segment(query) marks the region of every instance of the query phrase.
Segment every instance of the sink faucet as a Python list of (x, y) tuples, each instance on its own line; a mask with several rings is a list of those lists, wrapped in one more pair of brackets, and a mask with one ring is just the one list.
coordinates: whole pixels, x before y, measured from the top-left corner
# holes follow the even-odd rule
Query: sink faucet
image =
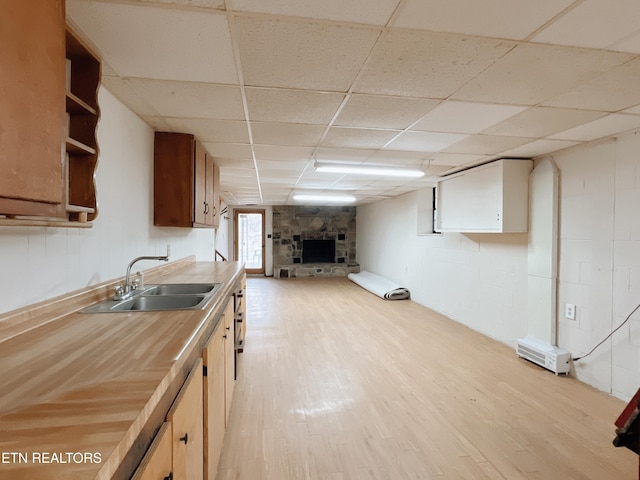
[(131, 281), (130, 276), (131, 269), (136, 262), (143, 260), (155, 260), (168, 262), (171, 247), (167, 244), (167, 253), (163, 256), (140, 256), (133, 259), (127, 267), (124, 285), (118, 285), (116, 288), (116, 295), (114, 296), (114, 300), (124, 300), (132, 296), (137, 287)]

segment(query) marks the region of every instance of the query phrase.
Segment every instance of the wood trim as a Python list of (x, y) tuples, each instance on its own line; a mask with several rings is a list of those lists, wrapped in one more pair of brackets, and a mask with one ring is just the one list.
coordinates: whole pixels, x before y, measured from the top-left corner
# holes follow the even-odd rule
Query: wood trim
[(266, 262), (265, 254), (266, 250), (266, 210), (264, 209), (234, 208), (234, 228), (233, 233), (234, 253), (234, 257), (237, 261), (239, 257), (238, 252), (238, 216), (241, 214), (260, 214), (262, 217), (262, 265), (260, 269), (245, 268), (247, 274), (260, 274), (264, 275), (266, 270), (265, 266)]

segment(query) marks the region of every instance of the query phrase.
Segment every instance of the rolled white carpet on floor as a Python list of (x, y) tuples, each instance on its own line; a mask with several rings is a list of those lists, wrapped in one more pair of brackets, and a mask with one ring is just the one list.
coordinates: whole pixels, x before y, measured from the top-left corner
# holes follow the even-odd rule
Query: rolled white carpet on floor
[(383, 277), (366, 271), (363, 271), (359, 273), (348, 273), (348, 279), (374, 294), (384, 299), (391, 300), (395, 300), (410, 299), (410, 293), (408, 289), (394, 282)]

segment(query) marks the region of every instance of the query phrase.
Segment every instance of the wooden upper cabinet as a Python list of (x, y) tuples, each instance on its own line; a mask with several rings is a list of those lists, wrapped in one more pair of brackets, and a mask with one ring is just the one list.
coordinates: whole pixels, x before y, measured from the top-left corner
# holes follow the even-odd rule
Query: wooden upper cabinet
[(63, 163), (65, 100), (65, 10), (63, 1), (33, 0), (28, 2), (3, 1), (0, 19), (0, 77), (0, 90), (2, 94), (2, 105), (0, 112), (0, 214), (62, 216), (61, 206), (64, 194)]
[(43, 217), (56, 221), (86, 222), (95, 218), (97, 210), (94, 176), (98, 154), (98, 147), (95, 133), (99, 117), (97, 97), (100, 80), (100, 61), (65, 25), (65, 6), (63, 0), (33, 0), (28, 2), (3, 1), (0, 21), (0, 73), (0, 90), (2, 94), (2, 106), (0, 110), (0, 214), (10, 218), (18, 216)]
[(154, 150), (154, 225), (159, 226), (190, 227), (214, 227), (217, 211), (215, 185), (215, 164), (212, 157), (208, 155), (199, 141), (192, 134), (156, 132)]

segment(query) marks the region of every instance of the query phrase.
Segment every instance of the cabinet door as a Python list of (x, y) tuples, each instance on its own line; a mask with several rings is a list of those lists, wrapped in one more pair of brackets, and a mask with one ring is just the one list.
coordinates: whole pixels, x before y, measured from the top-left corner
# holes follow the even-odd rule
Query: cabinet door
[(195, 141), (195, 180), (194, 219), (194, 223), (201, 224), (206, 224), (208, 211), (207, 204), (207, 198), (206, 196), (208, 183), (207, 178), (208, 178), (207, 165), (208, 156), (200, 142)]
[(220, 173), (219, 166), (213, 162), (213, 187), (212, 185), (213, 193), (212, 197), (213, 213), (213, 223), (214, 228), (218, 228), (220, 221)]
[(171, 477), (172, 459), (171, 425), (165, 422), (161, 427), (142, 461), (131, 480), (166, 480)]
[(225, 345), (223, 336), (225, 331), (223, 318), (221, 320), (214, 333), (204, 349), (203, 360), (206, 367), (207, 374), (204, 378), (204, 417), (205, 447), (205, 480), (215, 480), (219, 458), (222, 448), (225, 431), (226, 412), (225, 405), (225, 366), (224, 362), (225, 350)]
[(62, 202), (64, 193), (63, 172), (63, 156), (65, 113), (65, 16), (64, 1), (33, 0), (28, 2), (13, 1), (3, 2), (0, 20), (0, 63), (2, 70), (0, 77), (0, 91), (2, 95), (2, 106), (0, 110), (0, 201), (0, 213), (16, 214), (51, 215), (55, 212), (63, 212)]
[(174, 480), (203, 480), (204, 457), (203, 445), (203, 392), (202, 359), (193, 368), (167, 416), (167, 420), (172, 424), (172, 467)]
[(224, 357), (225, 367), (225, 413), (226, 425), (228, 425), (228, 421), (235, 384), (235, 367), (234, 322), (234, 304), (230, 299), (224, 314), (224, 347), (225, 353)]

